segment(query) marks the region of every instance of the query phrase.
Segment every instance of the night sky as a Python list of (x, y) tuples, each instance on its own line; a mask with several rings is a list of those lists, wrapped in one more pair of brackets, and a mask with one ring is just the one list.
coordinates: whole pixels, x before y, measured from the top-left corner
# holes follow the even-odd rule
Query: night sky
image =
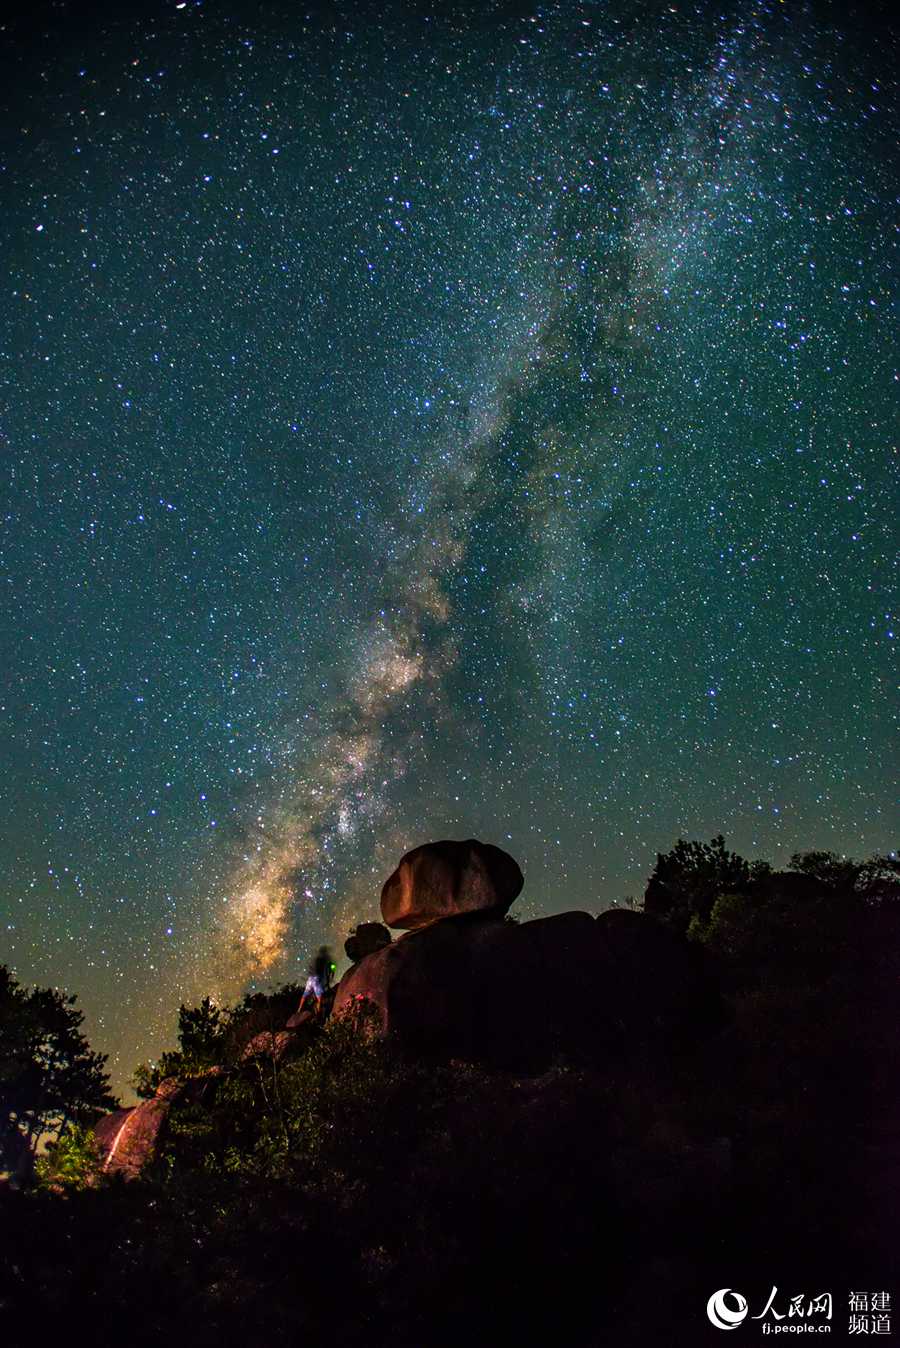
[(890, 323), (894, 206), (891, 53), (858, 11), (793, 3), (301, 6), (189, 0), (187, 4), (126, 5), (102, 18), (59, 4), (6, 27), (2, 50), (0, 420), (3, 501), (0, 540), (0, 955), (22, 979), (78, 992), (93, 1047), (110, 1054), (115, 1084), (173, 1040), (178, 1003), (303, 977), (311, 947), (377, 915), (379, 887), (405, 849), (432, 838), (475, 836), (508, 848), (525, 870), (522, 918), (640, 896), (658, 850), (723, 831), (730, 848), (784, 865), (792, 852), (820, 846), (860, 857), (894, 846), (891, 810), (890, 440), (895, 402)]

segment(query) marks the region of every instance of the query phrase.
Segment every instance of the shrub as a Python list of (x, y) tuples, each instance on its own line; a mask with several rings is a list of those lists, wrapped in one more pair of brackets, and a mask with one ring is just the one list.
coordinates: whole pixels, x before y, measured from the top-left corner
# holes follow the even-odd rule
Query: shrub
[(101, 1160), (97, 1150), (92, 1129), (78, 1124), (71, 1124), (56, 1141), (48, 1144), (45, 1154), (37, 1159), (35, 1170), (39, 1187), (56, 1191), (67, 1191), (80, 1190), (96, 1183), (102, 1172)]

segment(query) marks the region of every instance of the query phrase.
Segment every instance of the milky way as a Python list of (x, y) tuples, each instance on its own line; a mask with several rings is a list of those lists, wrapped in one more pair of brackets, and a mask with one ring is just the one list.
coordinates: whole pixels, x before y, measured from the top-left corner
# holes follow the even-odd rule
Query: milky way
[(80, 994), (95, 1046), (112, 1053), (117, 1082), (170, 1039), (177, 1003), (300, 977), (312, 946), (376, 915), (379, 886), (405, 848), (433, 837), (475, 835), (509, 848), (526, 871), (522, 916), (606, 904), (640, 892), (657, 850), (722, 830), (735, 849), (783, 864), (793, 850), (822, 846), (860, 856), (889, 848), (891, 719), (890, 306), (893, 267), (890, 55), (882, 32), (858, 14), (794, 4), (471, 6), (447, 15), (406, 5), (310, 12), (205, 1), (98, 19), (71, 11), (13, 26), (5, 58), (2, 398), (3, 874), (0, 954), (25, 982), (54, 982)]

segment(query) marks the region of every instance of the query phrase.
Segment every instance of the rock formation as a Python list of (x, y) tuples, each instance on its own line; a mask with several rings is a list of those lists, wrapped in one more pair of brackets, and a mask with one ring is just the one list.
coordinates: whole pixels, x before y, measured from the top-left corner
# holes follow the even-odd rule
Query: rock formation
[(173, 1100), (179, 1094), (181, 1087), (177, 1081), (170, 1079), (161, 1083), (154, 1097), (133, 1107), (117, 1110), (101, 1119), (94, 1128), (94, 1137), (103, 1160), (103, 1171), (121, 1174), (124, 1178), (135, 1178), (154, 1153), (159, 1135), (167, 1117)]
[(360, 923), (350, 933), (345, 943), (344, 950), (351, 963), (357, 963), (363, 958), (390, 944), (392, 938), (389, 931), (383, 924), (376, 922)]
[(523, 887), (522, 873), (514, 859), (499, 848), (471, 839), (464, 841), (445, 840), (417, 847), (405, 855), (382, 889), (381, 910), (385, 922), (390, 928), (415, 929), (442, 918), (473, 911), (490, 912), (499, 915), (505, 914)]
[(257, 1057), (268, 1057), (278, 1062), (289, 1053), (296, 1040), (295, 1029), (310, 1020), (313, 1013), (304, 1011), (291, 1017), (286, 1028), (280, 1031), (262, 1031), (247, 1043), (241, 1055), (241, 1062), (245, 1062)]
[(614, 909), (595, 918), (584, 912), (565, 913), (520, 924), (509, 924), (492, 913), (459, 913), (413, 931), (351, 968), (339, 984), (334, 1009), (337, 1014), (363, 998), (376, 1009), (380, 1029), (411, 1054), (462, 1058), (513, 1071), (540, 1072), (558, 1055), (595, 1064), (654, 1046), (662, 1050), (722, 1027), (723, 1006), (695, 948), (641, 914)]
[[(560, 1057), (596, 1069), (624, 1062), (631, 1055), (668, 1054), (724, 1026), (723, 1001), (706, 972), (701, 951), (651, 917), (617, 908), (594, 917), (584, 912), (567, 912), (518, 924), (503, 919), (522, 887), (522, 873), (514, 860), (498, 848), (472, 840), (427, 844), (405, 855), (381, 892), (384, 921), (409, 930), (394, 942), (381, 923), (362, 923), (347, 941), (347, 953), (355, 962), (336, 988), (327, 992), (321, 1017), (306, 1007), (279, 1026), (256, 1031), (241, 1048), (237, 1071), (259, 1056), (276, 1060), (306, 1050), (328, 1012), (350, 1013), (364, 1003), (374, 1010), (374, 1032), (391, 1037), (401, 1050), (417, 1057), (461, 1059), (534, 1078)], [(154, 1099), (110, 1115), (94, 1129), (107, 1169), (134, 1176), (153, 1153), (173, 1101), (203, 1093), (206, 1080), (222, 1067), (185, 1082), (163, 1081)]]
[(127, 1179), (136, 1178), (155, 1153), (172, 1105), (185, 1098), (200, 1100), (213, 1079), (222, 1075), (223, 1069), (215, 1066), (183, 1082), (173, 1077), (162, 1081), (151, 1099), (141, 1101), (138, 1105), (117, 1110), (101, 1118), (94, 1128), (94, 1136), (104, 1172), (118, 1174)]

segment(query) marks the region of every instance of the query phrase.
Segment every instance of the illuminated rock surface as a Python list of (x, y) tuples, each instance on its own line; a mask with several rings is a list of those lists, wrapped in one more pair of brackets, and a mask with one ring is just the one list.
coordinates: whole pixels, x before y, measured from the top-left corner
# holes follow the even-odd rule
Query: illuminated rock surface
[(408, 929), (420, 927), (438, 919), (472, 911), (490, 911), (498, 915), (504, 914), (521, 891), (523, 878), (520, 868), (511, 856), (495, 846), (471, 839), (463, 841), (444, 840), (423, 845), (407, 853), (382, 888), (381, 908), (385, 923), (390, 927)]

